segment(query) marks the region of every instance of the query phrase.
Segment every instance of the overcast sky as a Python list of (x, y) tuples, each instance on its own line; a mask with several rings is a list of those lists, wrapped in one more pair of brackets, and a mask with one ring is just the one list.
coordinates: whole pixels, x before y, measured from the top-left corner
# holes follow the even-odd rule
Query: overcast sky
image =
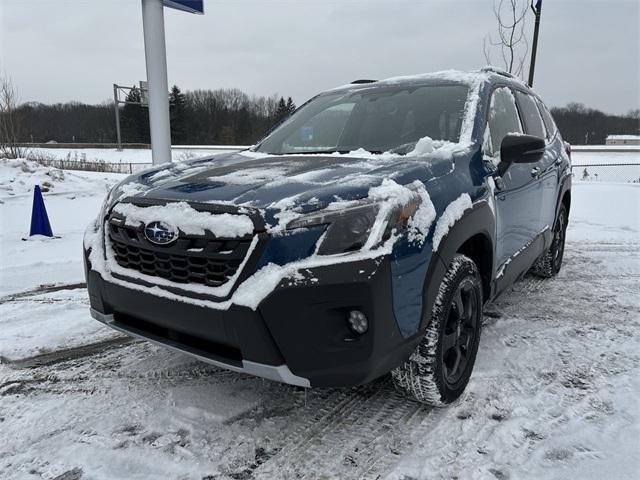
[[(250, 94), (269, 95), (275, 93), (293, 97), (297, 104), (322, 90), (360, 78), (376, 78), (449, 69), (475, 69), (483, 66), (482, 37), (495, 29), (490, 0), (455, 1), (413, 0), (253, 0), (205, 0), (206, 15), (201, 16), (165, 9), (169, 80), (183, 89), (237, 87)], [(0, 68), (13, 77), (22, 101), (61, 102), (73, 100), (96, 104), (112, 96), (112, 83), (131, 84), (145, 78), (145, 70), (140, 0), (0, 0)], [(608, 112), (622, 113), (640, 107), (640, 2), (636, 0), (544, 0), (542, 23), (535, 88), (550, 105), (563, 105), (574, 100)]]

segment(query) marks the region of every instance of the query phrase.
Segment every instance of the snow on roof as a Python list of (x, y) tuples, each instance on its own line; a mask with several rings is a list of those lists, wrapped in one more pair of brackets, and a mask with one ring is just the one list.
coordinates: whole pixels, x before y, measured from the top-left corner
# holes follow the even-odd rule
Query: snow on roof
[(400, 83), (427, 80), (435, 80), (450, 81), (470, 84), (488, 79), (488, 73), (481, 71), (477, 71), (467, 72), (455, 70), (447, 70), (435, 72), (412, 75), (391, 77), (380, 81), (377, 83)]
[(481, 70), (468, 72), (456, 70), (445, 70), (436, 72), (399, 76), (391, 77), (364, 84), (365, 83), (351, 83), (335, 87), (326, 91), (329, 92), (336, 90), (357, 89), (366, 89), (376, 85), (385, 84), (392, 84), (407, 83), (425, 81), (447, 81), (463, 83), (470, 85), (487, 80), (491, 72)]

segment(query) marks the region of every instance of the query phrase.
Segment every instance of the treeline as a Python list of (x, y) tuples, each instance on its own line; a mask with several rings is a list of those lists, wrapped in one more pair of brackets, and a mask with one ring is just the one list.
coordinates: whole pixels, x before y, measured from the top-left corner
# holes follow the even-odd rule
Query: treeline
[[(235, 144), (248, 145), (257, 141), (271, 128), (297, 108), (291, 98), (250, 96), (237, 89), (199, 90), (184, 92), (174, 85), (170, 93), (170, 108), (172, 144), (177, 145)], [(47, 105), (40, 103), (29, 103), (19, 106), (13, 114), (20, 120), (19, 141), (41, 143), (52, 141), (60, 143), (74, 142), (81, 143), (112, 143), (116, 141), (115, 111), (113, 101), (97, 105), (89, 105), (75, 102)], [(148, 108), (137, 104), (128, 103), (119, 107), (122, 143), (150, 143)], [(127, 102), (141, 102), (140, 89), (132, 88), (126, 98)]]
[[(291, 98), (250, 96), (237, 89), (199, 90), (183, 92), (175, 85), (170, 94), (171, 133), (173, 145), (189, 145), (226, 144), (247, 145), (255, 143), (271, 128), (294, 110), (295, 106)], [(39, 103), (29, 103), (19, 106), (14, 114), (19, 121), (18, 141), (42, 143), (49, 141), (87, 143), (111, 143), (116, 141), (115, 117), (113, 103), (106, 102), (98, 105), (89, 105), (75, 102), (47, 105)], [(573, 144), (604, 144), (607, 136), (611, 134), (629, 134), (640, 135), (640, 110), (634, 110), (625, 115), (610, 115), (578, 103), (571, 103), (564, 107), (551, 108), (554, 118), (565, 140)], [(131, 103), (120, 107), (122, 142), (127, 143), (149, 143), (148, 109)], [(133, 88), (126, 99), (131, 102), (139, 102), (142, 96), (137, 88)]]
[(587, 107), (580, 103), (571, 103), (564, 107), (558, 107), (550, 109), (564, 140), (572, 144), (581, 145), (585, 144), (598, 145), (605, 145), (606, 137), (611, 134), (640, 135), (640, 110), (632, 110), (626, 115), (612, 115)]

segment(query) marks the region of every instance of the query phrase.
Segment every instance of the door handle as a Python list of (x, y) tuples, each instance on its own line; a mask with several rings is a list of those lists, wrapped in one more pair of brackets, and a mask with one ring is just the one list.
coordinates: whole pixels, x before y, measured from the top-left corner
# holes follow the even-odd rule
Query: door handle
[(531, 171), (531, 176), (534, 177), (534, 178), (539, 176), (540, 172), (541, 171), (539, 167), (533, 167)]

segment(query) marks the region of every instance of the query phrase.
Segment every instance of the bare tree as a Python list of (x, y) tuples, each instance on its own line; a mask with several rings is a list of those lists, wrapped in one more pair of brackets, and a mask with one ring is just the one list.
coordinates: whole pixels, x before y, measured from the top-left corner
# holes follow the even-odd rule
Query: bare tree
[(499, 52), (500, 59), (506, 71), (514, 75), (522, 77), (524, 69), (524, 64), (528, 50), (528, 43), (525, 30), (525, 20), (529, 7), (527, 0), (521, 4), (520, 0), (494, 0), (493, 11), (498, 25), (497, 38), (490, 34), (484, 37), (483, 49), (486, 62), (491, 66), (492, 62), (491, 54), (495, 51)]
[(23, 156), (24, 150), (19, 144), (20, 120), (17, 113), (18, 99), (16, 90), (11, 79), (4, 75), (0, 77), (0, 154), (8, 158), (17, 158)]

